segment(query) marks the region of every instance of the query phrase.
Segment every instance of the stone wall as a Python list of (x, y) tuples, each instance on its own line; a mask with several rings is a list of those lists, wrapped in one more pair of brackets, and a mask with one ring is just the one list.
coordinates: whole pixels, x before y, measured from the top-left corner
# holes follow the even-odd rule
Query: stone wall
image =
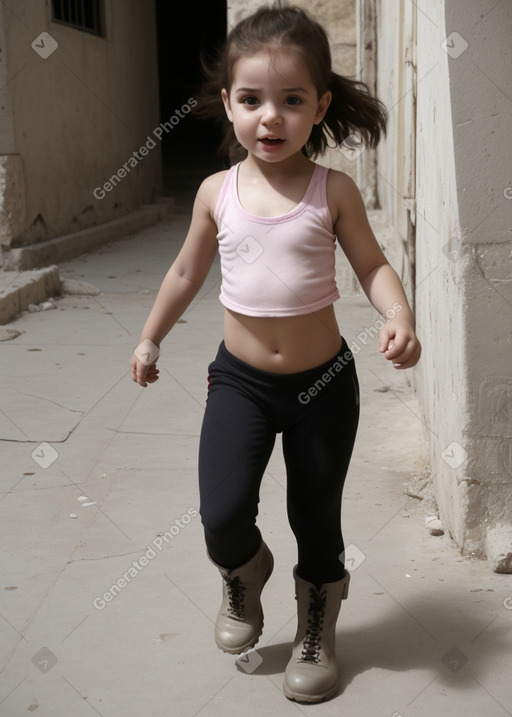
[[(2, 95), (3, 117), (0, 127), (0, 180), (3, 205), (0, 205), (0, 239), (4, 248), (25, 246), (105, 222), (152, 201), (160, 188), (161, 161), (157, 137), (144, 156), (139, 151), (159, 122), (155, 16), (153, 3), (113, 0), (105, 2), (105, 37), (100, 37), (51, 21), (51, 3), (39, 0), (28, 3), (14, 0), (0, 5), (2, 53), (0, 63), (0, 82)], [(116, 185), (105, 192), (104, 185), (114, 173), (119, 173)]]
[[(415, 274), (410, 278), (415, 297), (418, 333), (423, 345), (423, 356), (414, 374), (425, 425), (425, 436), (429, 450), (433, 485), (442, 523), (465, 555), (487, 557), (494, 571), (512, 572), (512, 419), (512, 301), (510, 216), (512, 207), (511, 146), (507, 122), (512, 102), (512, 78), (509, 71), (512, 9), (509, 3), (483, 3), (478, 0), (436, 0), (414, 18), (408, 16), (413, 3), (397, 3), (391, 12), (389, 4), (380, 0), (377, 5), (378, 41), (378, 93), (392, 109), (389, 138), (379, 150), (379, 198), (407, 252), (410, 242), (400, 219), (400, 204), (407, 206), (415, 225)], [(414, 193), (408, 198), (404, 190), (404, 172), (398, 169), (414, 164)], [(405, 106), (413, 94), (416, 100), (415, 121), (404, 133)], [(416, 76), (410, 88), (406, 83), (409, 62)], [(416, 41), (410, 42), (410, 30), (417, 22)]]

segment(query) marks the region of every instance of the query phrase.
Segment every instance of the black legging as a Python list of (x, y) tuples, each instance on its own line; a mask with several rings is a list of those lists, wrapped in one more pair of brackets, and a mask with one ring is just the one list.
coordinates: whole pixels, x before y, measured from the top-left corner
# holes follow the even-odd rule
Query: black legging
[(281, 432), (287, 477), (287, 503), (288, 519), (298, 544), (298, 575), (306, 580), (318, 584), (339, 580), (345, 574), (340, 555), (344, 549), (341, 527), (341, 504), (342, 492), (355, 438), (359, 416), (359, 388), (353, 356), (343, 340), (342, 349), (331, 360), (313, 369), (293, 374), (278, 374), (262, 371), (247, 364), (229, 353), (222, 342), (215, 360), (209, 367), (209, 388), (199, 447), (199, 474), (200, 510), (208, 553), (214, 562), (227, 569), (240, 567), (258, 551), (262, 536), (256, 525), (261, 481), (274, 446), (276, 434)]

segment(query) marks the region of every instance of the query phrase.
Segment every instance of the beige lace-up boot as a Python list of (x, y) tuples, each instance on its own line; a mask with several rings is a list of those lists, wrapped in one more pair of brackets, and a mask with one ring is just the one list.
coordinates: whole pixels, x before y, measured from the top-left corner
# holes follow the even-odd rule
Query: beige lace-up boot
[(246, 563), (238, 568), (228, 570), (211, 561), (219, 570), (223, 579), (222, 603), (217, 618), (215, 628), (215, 640), (218, 647), (225, 652), (239, 654), (256, 644), (262, 632), (264, 615), (260, 599), (261, 592), (272, 572), (274, 563), (272, 554), (266, 544), (262, 541), (257, 553)]
[(301, 702), (320, 702), (332, 698), (338, 690), (339, 680), (335, 654), (335, 628), (342, 600), (347, 598), (350, 576), (346, 570), (343, 578), (339, 581), (323, 584), (318, 590), (315, 585), (300, 578), (296, 572), (297, 565), (294, 569), (298, 618), (298, 626), (291, 657), (286, 669), (283, 688), (287, 698)]

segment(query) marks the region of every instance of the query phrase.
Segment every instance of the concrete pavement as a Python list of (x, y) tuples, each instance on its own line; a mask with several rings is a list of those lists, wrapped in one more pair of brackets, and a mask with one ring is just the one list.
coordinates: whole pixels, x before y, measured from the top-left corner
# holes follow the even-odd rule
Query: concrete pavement
[[(158, 288), (186, 233), (189, 215), (179, 213), (164, 223), (58, 266), (62, 277), (92, 284), (102, 290), (100, 296), (65, 296), (56, 301), (57, 309), (22, 315), (8, 326), (22, 332), (17, 338), (2, 343), (1, 462), (0, 716), (17, 717), (31, 712), (41, 717), (120, 717), (282, 715), (306, 714), (387, 717), (473, 715), (512, 716), (512, 686), (509, 675), (512, 640), (512, 576), (492, 574), (486, 563), (461, 556), (448, 535), (432, 537), (423, 525), (433, 506), (405, 494), (421, 490), (427, 471), (423, 426), (407, 373), (396, 372), (378, 353), (371, 329), (378, 317), (364, 297), (342, 298), (335, 306), (345, 339), (358, 342), (357, 360), (362, 406), (360, 428), (344, 495), (343, 522), (348, 564), (352, 572), (351, 591), (338, 620), (337, 647), (342, 686), (338, 697), (322, 705), (305, 706), (287, 701), (280, 688), (296, 627), (292, 569), (297, 555), (285, 511), (285, 476), (279, 440), (262, 485), (259, 525), (275, 557), (276, 568), (263, 593), (265, 629), (256, 650), (239, 663), (215, 647), (212, 630), (221, 595), (220, 577), (206, 557), (198, 507), (196, 464), (198, 438), (205, 399), (207, 368), (222, 336), (222, 308), (218, 300), (220, 272), (217, 262), (196, 300), (162, 346), (160, 381), (144, 390), (129, 379), (129, 359)], [(429, 341), (420, 333), (425, 352)]]

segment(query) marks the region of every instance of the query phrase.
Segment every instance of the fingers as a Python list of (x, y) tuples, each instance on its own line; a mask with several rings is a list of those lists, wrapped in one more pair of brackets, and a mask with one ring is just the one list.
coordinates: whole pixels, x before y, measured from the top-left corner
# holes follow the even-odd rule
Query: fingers
[(159, 369), (156, 368), (156, 361), (150, 365), (147, 365), (137, 359), (135, 355), (131, 359), (130, 366), (131, 364), (131, 377), (133, 381), (146, 388), (148, 383), (153, 383), (158, 380)]
[(392, 340), (395, 334), (388, 325), (385, 325), (379, 333), (379, 337), (378, 350), (382, 353), (392, 348), (393, 344)]
[(390, 347), (384, 354), (385, 358), (393, 362), (393, 367), (397, 369), (403, 369), (412, 367), (418, 362), (421, 354), (421, 343), (415, 338), (410, 339), (404, 343), (390, 342)]
[(397, 341), (396, 339), (392, 339), (389, 343), (384, 355), (386, 359), (391, 360), (395, 360), (399, 361), (407, 351), (408, 341)]
[(388, 360), (392, 361), (394, 369), (404, 369), (412, 367), (418, 362), (421, 355), (421, 345), (412, 329), (397, 327), (390, 324), (385, 326), (380, 332), (378, 350), (385, 355), (383, 356)]
[(154, 383), (159, 377), (159, 370), (154, 367), (154, 364), (149, 370), (145, 378), (148, 383)]
[(393, 363), (393, 367), (398, 370), (410, 368), (417, 364), (420, 358), (421, 354), (421, 346), (419, 341), (415, 341), (413, 346), (411, 346), (399, 356), (395, 358)]

